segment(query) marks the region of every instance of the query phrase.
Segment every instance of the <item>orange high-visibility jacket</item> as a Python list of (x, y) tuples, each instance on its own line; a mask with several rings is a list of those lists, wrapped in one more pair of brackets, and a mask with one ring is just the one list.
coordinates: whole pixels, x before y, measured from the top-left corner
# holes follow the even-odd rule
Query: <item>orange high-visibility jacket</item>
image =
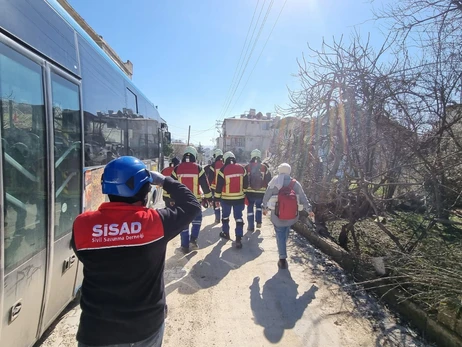
[(176, 166), (172, 173), (172, 177), (188, 187), (198, 200), (202, 199), (201, 198), (201, 193), (199, 187), (201, 187), (205, 198), (207, 199), (211, 198), (211, 193), (207, 178), (206, 179), (205, 173), (201, 166), (194, 162), (183, 162)]
[[(246, 172), (248, 181), (248, 186), (246, 190), (244, 191), (247, 193), (251, 193), (264, 194), (266, 191), (268, 184), (271, 179), (271, 174), (269, 171), (268, 167), (261, 163), (257, 162), (248, 163), (245, 167)], [(260, 166), (260, 172), (263, 178), (263, 187), (258, 190), (252, 189), (250, 185), (250, 176), (252, 168), (256, 166)]]
[(223, 166), (224, 164), (222, 160), (218, 160), (214, 162), (210, 167), (211, 176), (209, 177), (210, 185), (211, 189), (216, 189), (216, 187), (218, 176), (220, 170)]
[(222, 167), (219, 172), (217, 182), (215, 196), (216, 198), (220, 198), (223, 200), (231, 200), (235, 201), (245, 198), (244, 191), (247, 187), (247, 182), (246, 171), (241, 165), (237, 164), (227, 164)]

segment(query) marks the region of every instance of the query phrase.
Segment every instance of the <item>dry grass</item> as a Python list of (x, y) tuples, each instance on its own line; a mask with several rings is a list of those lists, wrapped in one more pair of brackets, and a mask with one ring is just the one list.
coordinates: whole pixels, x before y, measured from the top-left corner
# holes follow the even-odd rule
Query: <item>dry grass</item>
[[(398, 212), (393, 215), (387, 216), (387, 228), (393, 232), (400, 240), (401, 244), (406, 245), (406, 249), (412, 249), (411, 253), (404, 253), (397, 249), (396, 245), (378, 228), (372, 218), (366, 218), (358, 222), (355, 226), (360, 247), (360, 254), (353, 254), (364, 260), (370, 257), (385, 257), (388, 274), (386, 286), (397, 289), (402, 293), (402, 301), (411, 299), (430, 313), (437, 311), (441, 304), (448, 305), (457, 310), (462, 310), (462, 228), (458, 226), (445, 226), (438, 224), (428, 229), (430, 221), (424, 219), (423, 215), (405, 212)], [(328, 228), (334, 239), (338, 240), (342, 225), (346, 224), (346, 220), (336, 220), (328, 223)], [(379, 281), (377, 285), (384, 286), (383, 282)], [(353, 248), (350, 241), (350, 248)]]

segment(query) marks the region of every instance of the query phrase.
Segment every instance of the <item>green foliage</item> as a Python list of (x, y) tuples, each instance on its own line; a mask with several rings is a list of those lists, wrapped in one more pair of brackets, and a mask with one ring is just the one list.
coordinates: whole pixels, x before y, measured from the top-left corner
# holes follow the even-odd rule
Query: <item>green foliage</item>
[(169, 157), (174, 151), (172, 144), (167, 144), (165, 140), (164, 139), (163, 148), (163, 153), (165, 157)]

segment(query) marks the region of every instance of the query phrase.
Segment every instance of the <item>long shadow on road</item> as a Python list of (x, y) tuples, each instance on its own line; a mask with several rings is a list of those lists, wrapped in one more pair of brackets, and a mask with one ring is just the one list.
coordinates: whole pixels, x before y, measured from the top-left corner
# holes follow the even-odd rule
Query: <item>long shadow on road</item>
[(302, 316), (305, 310), (315, 297), (318, 287), (314, 285), (302, 295), (298, 297), (298, 285), (293, 279), (288, 270), (279, 270), (276, 274), (263, 285), (262, 293), (260, 289), (259, 277), (255, 277), (250, 288), (251, 307), (254, 317), (254, 323), (264, 327), (264, 334), (267, 340), (273, 343), (279, 342), (282, 338), (285, 330), (293, 329), (296, 323)]
[[(196, 262), (190, 270), (188, 275), (184, 277), (180, 280), (169, 284), (166, 289), (167, 295), (176, 289), (182, 294), (193, 294), (202, 289), (210, 288), (215, 286), (229, 274), (231, 270), (237, 270), (246, 263), (252, 261), (260, 256), (263, 251), (258, 245), (262, 240), (259, 229), (256, 232), (250, 233), (245, 236), (244, 248), (240, 249), (233, 248), (231, 241), (219, 240), (214, 246), (210, 253), (206, 255), (204, 259)], [(225, 246), (226, 250), (222, 251)]]

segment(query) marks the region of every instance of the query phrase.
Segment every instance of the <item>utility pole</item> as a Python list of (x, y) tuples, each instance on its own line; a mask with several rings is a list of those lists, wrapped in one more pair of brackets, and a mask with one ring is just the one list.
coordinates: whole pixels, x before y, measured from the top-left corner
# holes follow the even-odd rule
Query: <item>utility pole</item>
[(223, 125), (224, 125), (223, 130), (223, 147), (222, 151), (225, 152), (226, 152), (226, 125), (224, 120)]
[(189, 126), (188, 131), (188, 137), (187, 144), (189, 147), (190, 139), (190, 134), (191, 126)]

